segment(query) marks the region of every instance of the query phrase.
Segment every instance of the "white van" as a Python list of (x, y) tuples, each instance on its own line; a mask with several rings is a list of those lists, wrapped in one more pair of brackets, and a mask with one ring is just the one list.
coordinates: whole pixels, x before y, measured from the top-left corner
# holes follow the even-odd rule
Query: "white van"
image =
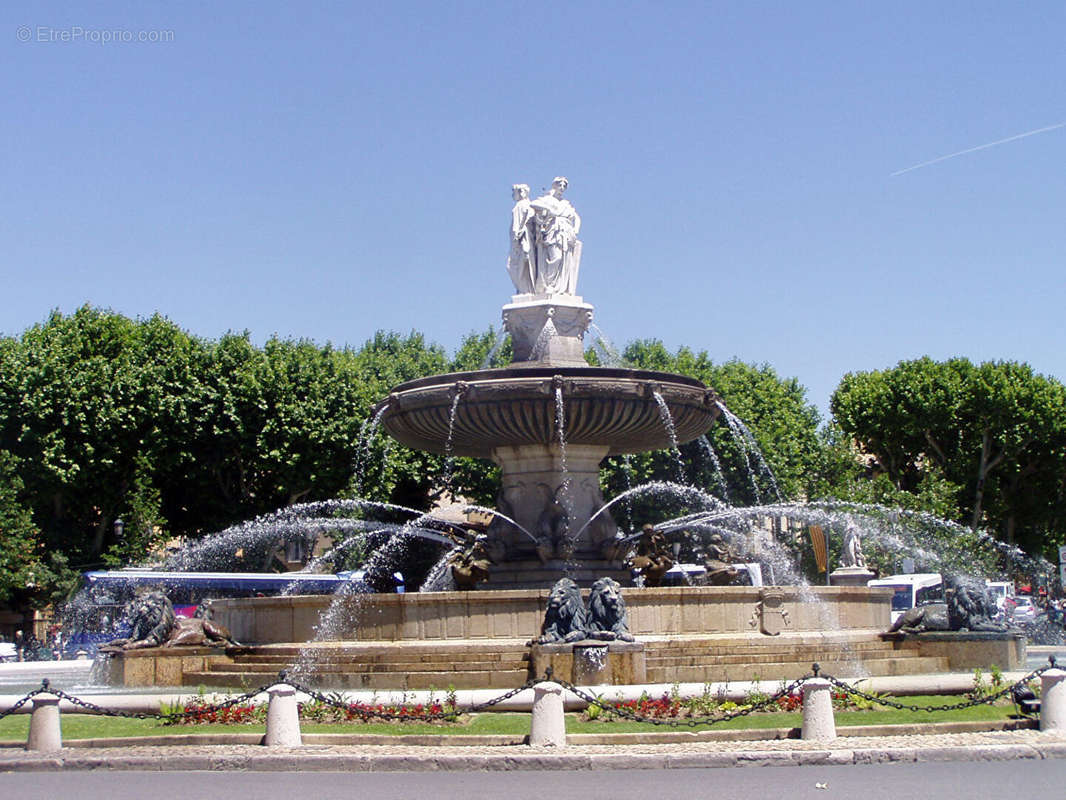
[[(707, 569), (703, 565), (695, 564), (676, 564), (665, 573), (662, 580), (661, 586), (707, 585)], [(762, 564), (755, 563), (737, 563), (731, 565), (738, 571), (738, 585), (764, 586)]]
[(932, 603), (944, 602), (942, 579), (940, 573), (913, 573), (889, 576), (869, 581), (867, 585), (872, 588), (892, 588), (894, 592), (891, 603), (891, 619), (894, 624), (902, 614), (911, 608)]

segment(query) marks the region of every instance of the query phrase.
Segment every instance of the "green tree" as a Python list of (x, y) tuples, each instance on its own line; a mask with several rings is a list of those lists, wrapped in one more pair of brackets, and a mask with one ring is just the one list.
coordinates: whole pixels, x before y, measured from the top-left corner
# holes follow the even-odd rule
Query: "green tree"
[(924, 358), (900, 363), (894, 369), (846, 375), (830, 401), (835, 422), (873, 461), (874, 470), (885, 474), (895, 489), (915, 495), (933, 474), (955, 487), (956, 519), (975, 528), (986, 524), (1005, 540), (1033, 551), (1047, 551), (1063, 537), (1055, 528), (1063, 524), (1063, 476), (1066, 472), (1066, 387), (1053, 379), (1036, 374), (1028, 365), (1014, 362), (987, 362), (976, 366), (962, 357), (942, 362)]
[(25, 596), (26, 588), (34, 585), (42, 573), (42, 545), (29, 508), (25, 503), (24, 486), (18, 473), (17, 459), (6, 451), (0, 451), (0, 604), (7, 604), (17, 596)]
[(4, 423), (0, 445), (18, 457), (29, 504), (49, 550), (68, 554), (76, 564), (96, 563), (113, 540), (113, 520), (128, 515), (147, 531), (155, 531), (163, 524), (154, 477), (160, 458), (166, 458), (175, 420), (180, 420), (186, 368), (173, 354), (188, 343), (188, 337), (162, 316), (135, 322), (115, 313), (84, 307), (68, 317), (54, 312), (46, 323), (30, 328), (17, 343), (0, 349)]

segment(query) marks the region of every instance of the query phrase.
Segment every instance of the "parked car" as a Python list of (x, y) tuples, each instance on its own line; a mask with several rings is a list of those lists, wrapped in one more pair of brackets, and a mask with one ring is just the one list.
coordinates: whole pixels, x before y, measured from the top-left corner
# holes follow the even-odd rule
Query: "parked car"
[(1019, 596), (1015, 598), (1015, 605), (1012, 612), (1012, 618), (1013, 622), (1021, 624), (1030, 623), (1035, 621), (1037, 616), (1037, 609), (1031, 598), (1026, 596)]
[(17, 652), (14, 643), (8, 642), (0, 642), (0, 662), (13, 662), (17, 660)]

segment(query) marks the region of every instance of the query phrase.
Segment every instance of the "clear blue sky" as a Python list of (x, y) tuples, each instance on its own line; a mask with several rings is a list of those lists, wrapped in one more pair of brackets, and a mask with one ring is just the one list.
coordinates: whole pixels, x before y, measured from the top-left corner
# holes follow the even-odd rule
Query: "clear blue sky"
[(581, 294), (597, 308), (597, 323), (619, 345), (643, 336), (771, 366), (803, 383), (822, 411), (844, 372), (888, 367), (917, 356), (1026, 360), (1039, 371), (1066, 380), (1066, 126), (892, 175), (910, 166), (1066, 121), (1066, 3), (922, 2), (392, 3), (11, 3), (0, 16), (0, 165), (0, 333), (16, 335), (57, 308), (67, 313), (86, 302), (134, 316), (162, 313), (199, 336), (248, 329), (257, 343), (274, 334), (359, 346), (378, 329), (419, 330), (452, 352), (465, 333), (495, 324), (512, 288), (505, 272), (511, 183), (546, 187), (557, 173), (570, 177), (570, 198), (583, 217)]

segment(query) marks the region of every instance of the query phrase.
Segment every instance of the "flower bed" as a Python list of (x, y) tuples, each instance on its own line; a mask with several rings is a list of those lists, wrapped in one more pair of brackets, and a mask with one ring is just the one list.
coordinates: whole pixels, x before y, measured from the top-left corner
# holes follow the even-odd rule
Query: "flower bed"
[[(298, 704), (299, 718), (304, 721), (322, 723), (352, 723), (389, 722), (400, 723), (423, 722), (437, 724), (447, 724), (459, 721), (460, 715), (452, 695), (443, 701), (413, 704), (385, 704), (347, 703), (338, 695), (329, 695), (326, 700), (315, 700)], [(164, 713), (178, 714), (163, 724), (190, 725), (217, 724), (262, 724), (266, 722), (267, 704), (248, 703), (218, 708), (208, 702), (201, 695), (173, 708), (164, 709)]]

